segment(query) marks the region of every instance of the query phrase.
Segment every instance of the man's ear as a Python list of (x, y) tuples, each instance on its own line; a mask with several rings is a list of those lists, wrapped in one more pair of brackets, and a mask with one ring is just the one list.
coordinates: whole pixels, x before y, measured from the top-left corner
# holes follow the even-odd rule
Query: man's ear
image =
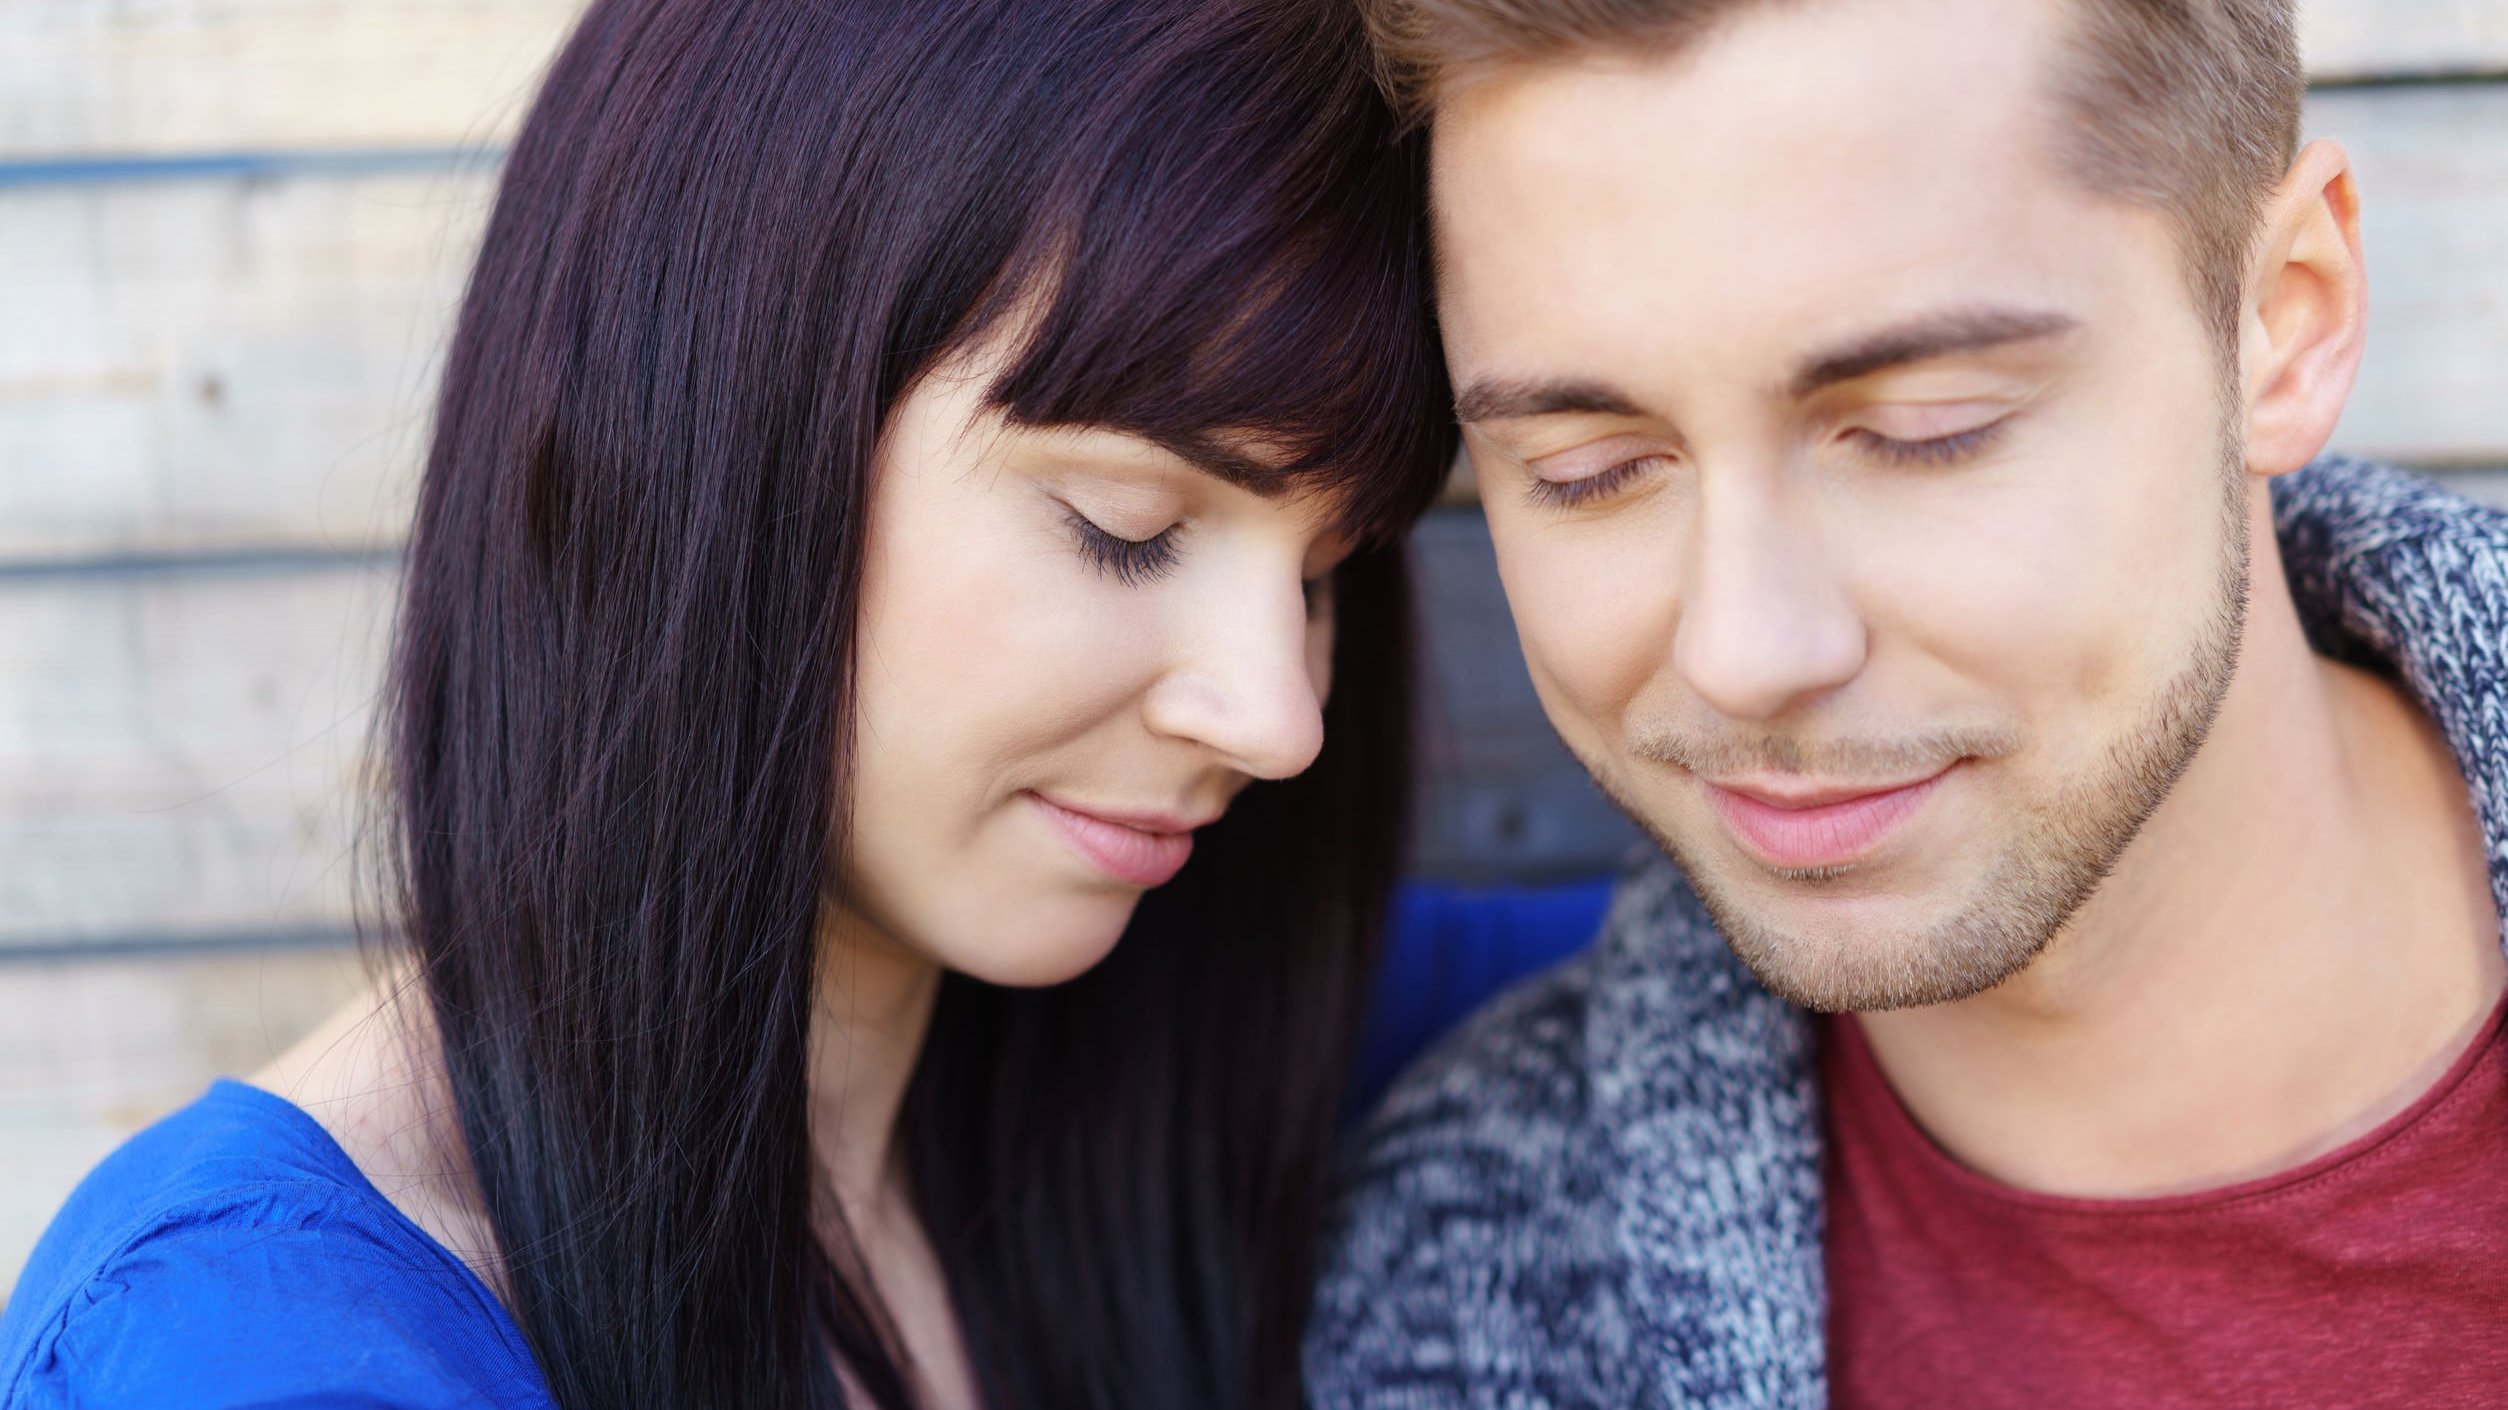
[(2268, 205), (2242, 312), (2240, 353), (2246, 412), (2245, 451), (2249, 472), (2271, 477), (2299, 469), (2318, 454), (2334, 431), (2353, 384), (2363, 348), (2366, 316), (2366, 284), (2358, 228), (2358, 196), (2348, 156), (2336, 142), (2320, 139), (2303, 148)]

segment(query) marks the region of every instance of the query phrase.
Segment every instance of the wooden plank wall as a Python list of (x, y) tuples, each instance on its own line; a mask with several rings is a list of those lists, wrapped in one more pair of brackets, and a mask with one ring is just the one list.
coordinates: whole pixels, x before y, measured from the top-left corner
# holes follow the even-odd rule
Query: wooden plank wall
[[(437, 356), (493, 186), (496, 159), (578, 0), (17, 0), (0, 8), (0, 1288), (73, 1177), (122, 1135), (220, 1070), (250, 1070), (355, 983), (348, 957), (360, 748)], [(2313, 132), (2340, 136), (2359, 159), (2374, 283), (2373, 350), (2340, 443), (2444, 472), (2476, 494), (2508, 493), (2508, 0), (2303, 0)], [(1516, 657), (1476, 511), (1441, 509), (1420, 532), (1441, 714), (1422, 869), (1449, 876), (1530, 880), (1604, 865), (1630, 836), (1547, 735)]]

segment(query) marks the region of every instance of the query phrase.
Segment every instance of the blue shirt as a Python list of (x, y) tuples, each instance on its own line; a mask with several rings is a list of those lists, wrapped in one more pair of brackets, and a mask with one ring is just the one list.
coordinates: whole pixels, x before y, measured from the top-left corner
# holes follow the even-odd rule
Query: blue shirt
[[(0, 1321), (0, 1410), (274, 1406), (391, 1407), (555, 1407), (522, 1334), (496, 1297), (465, 1264), (397, 1211), (312, 1117), (280, 1096), (223, 1079), (198, 1100), (137, 1135), (83, 1180), (37, 1246)], [(1354, 1083), (1356, 1101), (1367, 1101), (1423, 1046), (1506, 982), (1579, 948), (1598, 924), (1606, 888), (1600, 884), (1549, 891), (1458, 892), (1425, 885), (1403, 888)]]
[(1417, 883), (1402, 886), (1394, 899), (1382, 962), (1352, 1075), (1347, 1112), (1354, 1119), (1364, 1116), (1412, 1059), (1492, 996), (1515, 981), (1581, 951), (1599, 930), (1613, 887), (1608, 875), (1578, 883), (1538, 887), (1458, 889), (1439, 884)]
[(0, 1407), (10, 1410), (275, 1406), (370, 1407), (374, 1410), (490, 1406), (555, 1410), (523, 1337), (494, 1295), (461, 1261), (397, 1211), (310, 1116), (279, 1096), (223, 1079), (195, 1102), (138, 1134), (85, 1178), (38, 1244), (0, 1321)]

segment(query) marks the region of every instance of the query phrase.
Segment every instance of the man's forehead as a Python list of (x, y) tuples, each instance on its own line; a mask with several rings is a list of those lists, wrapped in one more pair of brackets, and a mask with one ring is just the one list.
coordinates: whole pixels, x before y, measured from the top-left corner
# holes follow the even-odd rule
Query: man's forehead
[(1966, 113), (2005, 97), (2044, 91), (2056, 64), (2075, 57), (2079, 40), (2068, 0), (1761, 0), (1731, 4), (1721, 22), (1684, 31), (1677, 44), (1638, 37), (1573, 42), (1517, 57), (1488, 59), (1439, 87), (1432, 126), (1517, 103), (1526, 91), (1559, 77), (1621, 78), (1686, 94), (1704, 131), (1721, 131), (1723, 114), (1767, 127), (1771, 115), (1843, 113), (1853, 117), (1887, 108), (1936, 117)]
[[(1580, 213), (1602, 207), (1750, 223), (1754, 207), (1777, 211), (1812, 201), (1860, 200), (1870, 215), (1923, 207), (2016, 175), (2055, 182), (2042, 142), (2049, 106), (2037, 59), (2042, 36), (2011, 13), (1952, 44), (1917, 43), (1919, 24), (1825, 29), (1814, 18), (1856, 19), (1901, 0), (1834, 0), (1828, 4), (1779, 8), (1701, 42), (1700, 49), (1671, 56), (1583, 54), (1500, 70), (1453, 94), (1432, 127), (1433, 193), (1441, 228), (1470, 225), (1484, 191), (1539, 204), (1545, 192), (1574, 188)], [(2004, 0), (1903, 0), (1914, 11), (1998, 10)]]
[[(1496, 343), (1518, 356), (1549, 340), (1564, 354), (1601, 344), (1638, 358), (1747, 339), (1770, 363), (1887, 320), (1965, 304), (2059, 302), (2068, 273), (2087, 258), (2089, 202), (2041, 154), (2041, 87), (2026, 60), (2045, 42), (2027, 0), (1826, 0), (1764, 9), (1679, 56), (1560, 60), (1493, 74), (1458, 92), (1436, 120), (1434, 182), (1441, 303), (1460, 372)], [(1953, 45), (1919, 43), (1933, 27), (1982, 12), (2004, 14), (1998, 25), (1979, 20)]]

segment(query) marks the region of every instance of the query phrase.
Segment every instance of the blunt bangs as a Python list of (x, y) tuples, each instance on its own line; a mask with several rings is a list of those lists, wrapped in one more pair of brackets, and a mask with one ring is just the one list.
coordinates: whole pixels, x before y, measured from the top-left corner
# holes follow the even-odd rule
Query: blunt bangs
[[(1060, 153), (1010, 261), (951, 342), (960, 349), (998, 327), (1022, 328), (991, 399), (1013, 421), (1035, 425), (1089, 425), (1130, 432), (1265, 493), (1317, 493), (1338, 501), (1342, 529), (1367, 541), (1395, 536), (1433, 502), (1455, 448), (1449, 389), (1430, 319), (1429, 268), (1417, 213), (1425, 204), (1422, 144), (1404, 140), (1352, 54), (1362, 40), (1355, 23), (1322, 6), (1223, 7), (1143, 33), (1135, 81), (1067, 95), (1083, 109), (1061, 130), (1085, 152)], [(1264, 72), (1248, 72), (1247, 50), (1284, 57)]]

